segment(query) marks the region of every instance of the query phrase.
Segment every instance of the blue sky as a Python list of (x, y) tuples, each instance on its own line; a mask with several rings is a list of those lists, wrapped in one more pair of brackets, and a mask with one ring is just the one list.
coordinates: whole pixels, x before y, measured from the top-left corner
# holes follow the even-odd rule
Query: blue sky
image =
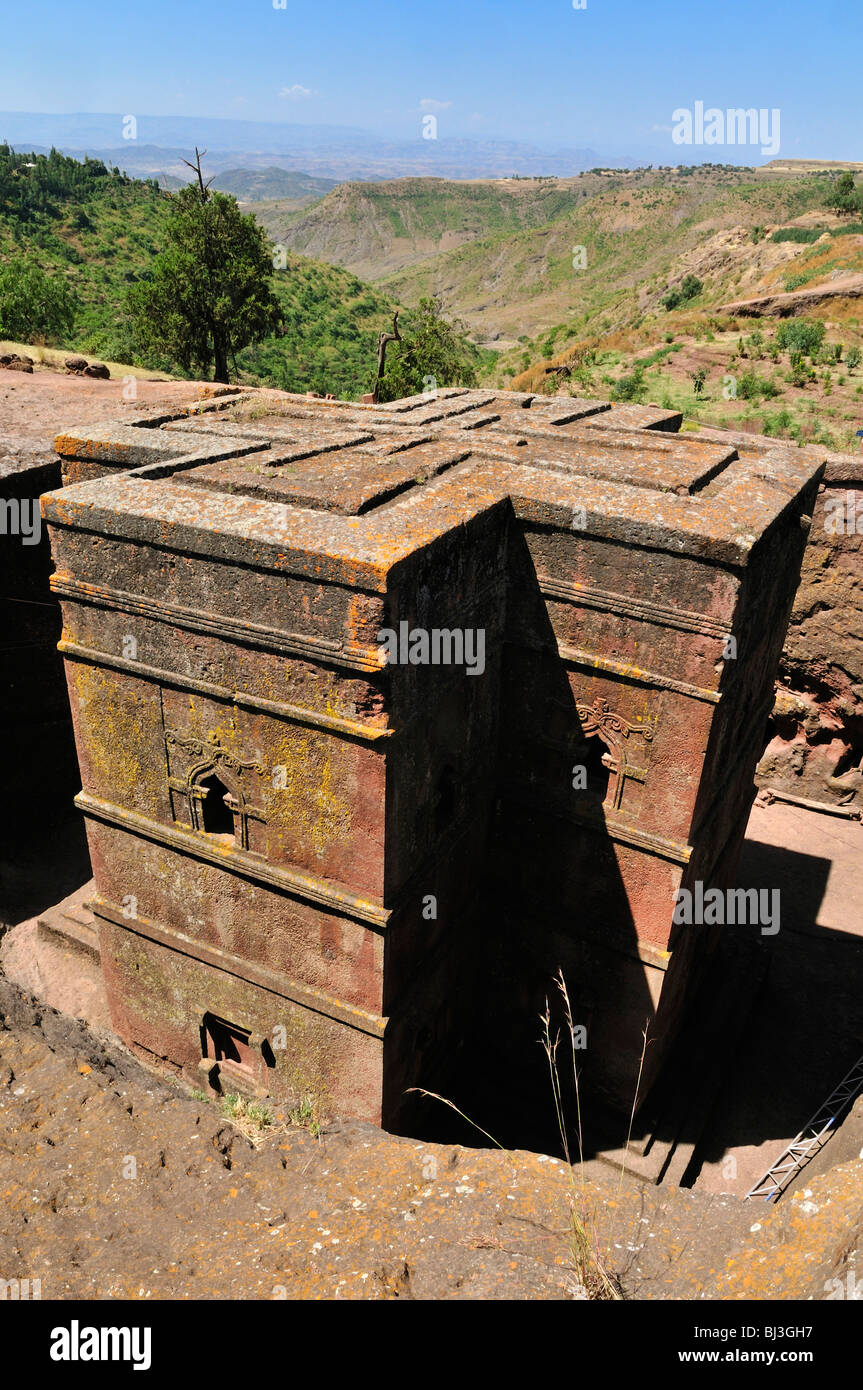
[[(863, 158), (863, 120), (859, 98), (863, 60), (863, 0), (592, 0), (576, 11), (571, 0), (333, 0), (328, 3), (272, 0), (87, 0), (44, 0), (36, 7), (7, 3), (3, 17), (2, 106), (6, 111), (111, 112), (349, 125), (401, 140), (419, 135), (423, 112), (437, 114), (439, 137), (506, 138), (559, 146), (586, 146), (617, 155), (651, 153), (656, 162), (676, 162), (681, 152), (671, 141), (672, 111), (701, 100), (709, 107), (780, 108), (782, 155)], [(733, 151), (706, 149), (703, 158), (734, 159)]]

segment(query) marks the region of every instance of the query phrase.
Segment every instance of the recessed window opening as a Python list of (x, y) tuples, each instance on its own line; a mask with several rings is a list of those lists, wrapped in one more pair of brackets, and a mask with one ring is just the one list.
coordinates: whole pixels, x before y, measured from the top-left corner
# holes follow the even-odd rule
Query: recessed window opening
[(591, 797), (604, 804), (608, 794), (610, 771), (604, 760), (608, 752), (606, 744), (597, 736), (586, 739), (580, 750), (576, 761), (584, 765), (586, 772), (587, 791)]
[(214, 772), (200, 783), (200, 789), (203, 794), (201, 816), (204, 833), (235, 838), (235, 822), (233, 808), (233, 798), (229, 790)]

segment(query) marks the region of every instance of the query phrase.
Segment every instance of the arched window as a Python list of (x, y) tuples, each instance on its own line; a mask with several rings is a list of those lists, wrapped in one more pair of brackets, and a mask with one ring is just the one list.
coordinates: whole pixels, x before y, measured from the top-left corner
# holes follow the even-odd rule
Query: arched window
[(584, 739), (577, 751), (576, 764), (583, 766), (585, 770), (586, 785), (585, 789), (592, 800), (600, 805), (604, 804), (608, 796), (611, 769), (609, 765), (609, 750), (605, 743), (596, 735)]
[(257, 827), (266, 824), (266, 815), (249, 794), (256, 790), (257, 780), (266, 774), (261, 761), (242, 759), (220, 745), (215, 733), (202, 738), (176, 730), (166, 729), (171, 810), (176, 824), (222, 842), (223, 847), (261, 855), (266, 854), (266, 839), (263, 833), (255, 835), (254, 844), (250, 845), (250, 823)]
[(201, 826), (206, 834), (236, 838), (235, 817), (236, 800), (214, 771), (208, 776), (197, 784), (202, 797), (201, 808)]

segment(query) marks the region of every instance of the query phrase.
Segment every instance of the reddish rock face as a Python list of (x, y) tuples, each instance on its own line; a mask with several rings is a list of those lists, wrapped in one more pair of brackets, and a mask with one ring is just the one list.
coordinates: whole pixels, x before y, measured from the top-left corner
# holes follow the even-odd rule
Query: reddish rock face
[(585, 1039), (583, 1083), (597, 1104), (625, 1113), (632, 1103), (647, 1022), (651, 1025), (641, 1095), (660, 1069), (693, 984), (709, 962), (712, 928), (672, 925), (676, 890), (698, 880), (723, 888), (732, 878), (820, 468), (794, 449), (741, 448), (673, 432), (680, 418), (658, 409), (453, 389), (380, 407), (275, 395), (226, 398), (153, 421), (66, 432), (57, 442), (71, 486), (44, 498), (64, 615), (63, 649), (73, 707), (106, 973), (115, 1027), (131, 1045), (222, 1088), (315, 1094), (327, 1107), (413, 1134), (429, 1129), (429, 1106), (410, 1087), (442, 1092), (493, 1133), (529, 1143), (536, 1111), (549, 1111), (537, 1019), (561, 969)]
[(863, 812), (863, 456), (830, 454), (814, 514), (812, 528), (785, 645), (772, 727), (773, 736), (758, 772), (760, 785)]

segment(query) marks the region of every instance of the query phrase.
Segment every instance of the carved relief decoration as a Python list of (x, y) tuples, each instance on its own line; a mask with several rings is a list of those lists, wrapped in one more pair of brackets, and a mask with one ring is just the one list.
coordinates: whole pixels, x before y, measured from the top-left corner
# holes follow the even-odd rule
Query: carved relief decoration
[(598, 696), (591, 705), (577, 703), (576, 707), (585, 738), (597, 737), (605, 744), (608, 751), (602, 756), (602, 763), (610, 773), (607, 793), (604, 803), (605, 810), (620, 811), (626, 779), (644, 782), (647, 768), (636, 765), (628, 755), (627, 741), (633, 736), (639, 736), (647, 744), (654, 739), (656, 718), (635, 722), (629, 721), (609, 708), (607, 700)]
[(235, 845), (246, 851), (250, 851), (250, 821), (265, 822), (265, 814), (250, 798), (249, 773), (262, 778), (266, 770), (261, 762), (255, 759), (245, 760), (220, 744), (217, 733), (211, 732), (203, 738), (166, 728), (165, 737), (169, 771), (168, 784), (175, 821), (207, 834), (204, 817), (204, 803), (209, 791), (205, 784), (214, 773), (226, 788), (225, 804), (233, 816)]

